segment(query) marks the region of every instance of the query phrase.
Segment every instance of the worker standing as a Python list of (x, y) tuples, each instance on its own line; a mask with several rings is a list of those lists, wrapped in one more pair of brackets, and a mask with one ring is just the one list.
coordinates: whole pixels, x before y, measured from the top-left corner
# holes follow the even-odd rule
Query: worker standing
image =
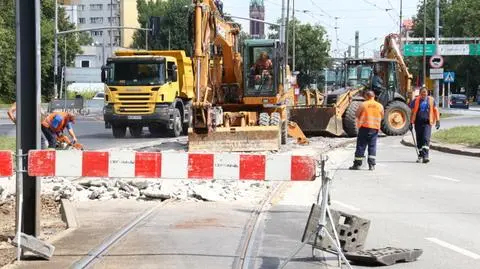
[(356, 112), (356, 118), (358, 130), (357, 142), (353, 166), (348, 169), (353, 170), (359, 170), (362, 165), (366, 149), (368, 148), (368, 159), (369, 170), (374, 170), (376, 163), (376, 150), (378, 134), (381, 125), (381, 121), (384, 115), (384, 111), (383, 107), (379, 102), (375, 101), (375, 93), (368, 89), (363, 95), (366, 100), (359, 107)]
[(66, 112), (54, 112), (47, 116), (42, 123), (41, 129), (47, 140), (49, 145), (47, 146), (50, 148), (56, 148), (56, 141), (57, 137), (62, 133), (64, 129), (67, 129), (69, 133), (73, 140), (72, 143), (76, 143), (77, 139), (75, 134), (73, 130), (72, 123), (75, 124), (75, 117), (73, 114)]
[(415, 98), (411, 103), (410, 106), (412, 109), (411, 119), (410, 130), (412, 130), (414, 125), (415, 129), (417, 145), (419, 152), (417, 163), (423, 162), (424, 163), (429, 163), (429, 149), (431, 133), (431, 128), (435, 125), (438, 130), (440, 127), (440, 121), (439, 112), (433, 97), (428, 96), (428, 91), (426, 87), (422, 87), (420, 91), (420, 95)]
[[(7, 114), (11, 121), (15, 124), (16, 124), (16, 110), (17, 110), (16, 106), (16, 102), (14, 102), (10, 107), (7, 112)], [(47, 142), (43, 134), (41, 134), (41, 148), (43, 149), (47, 147)], [(43, 121), (45, 114), (42, 108), (40, 112), (41, 114), (41, 120)]]

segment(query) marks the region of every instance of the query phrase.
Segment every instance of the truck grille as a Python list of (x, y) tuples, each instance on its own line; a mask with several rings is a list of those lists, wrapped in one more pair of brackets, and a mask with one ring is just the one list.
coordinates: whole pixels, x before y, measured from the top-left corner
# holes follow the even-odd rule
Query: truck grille
[(122, 92), (124, 93), (117, 93), (116, 100), (118, 101), (115, 105), (115, 112), (119, 114), (150, 114), (154, 112), (154, 98), (153, 93), (128, 93)]

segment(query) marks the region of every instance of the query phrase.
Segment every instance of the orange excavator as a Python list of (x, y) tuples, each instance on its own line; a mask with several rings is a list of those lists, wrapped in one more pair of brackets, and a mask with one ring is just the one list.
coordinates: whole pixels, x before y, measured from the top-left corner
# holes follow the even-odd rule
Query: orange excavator
[(192, 106), (192, 126), (189, 130), (188, 138), (190, 151), (204, 150), (215, 151), (262, 151), (279, 150), (281, 144), (286, 143), (288, 133), (295, 135), (299, 142), (308, 142), (299, 128), (293, 123), (288, 123), (286, 102), (293, 99), (293, 91), (284, 90), (286, 67), (283, 50), (284, 44), (276, 40), (260, 39), (246, 40), (243, 44), (239, 44), (238, 36), (239, 28), (231, 22), (226, 21), (213, 0), (193, 0), (192, 29), (194, 48), (193, 63), (195, 82), (195, 96)]

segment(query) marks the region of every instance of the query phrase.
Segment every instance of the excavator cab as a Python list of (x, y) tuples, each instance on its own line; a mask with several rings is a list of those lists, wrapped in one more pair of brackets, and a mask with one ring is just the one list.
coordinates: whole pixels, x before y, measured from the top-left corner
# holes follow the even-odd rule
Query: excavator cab
[(259, 40), (246, 40), (244, 44), (243, 54), (244, 72), (244, 90), (243, 97), (245, 104), (277, 104), (279, 97), (279, 86), (281, 83), (281, 72), (279, 57), (279, 41), (275, 40)]

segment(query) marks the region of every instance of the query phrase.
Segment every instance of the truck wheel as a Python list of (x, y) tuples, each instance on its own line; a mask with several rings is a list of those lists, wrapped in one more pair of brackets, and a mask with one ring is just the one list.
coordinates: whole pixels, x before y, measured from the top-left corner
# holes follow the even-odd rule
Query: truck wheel
[(169, 133), (171, 137), (177, 137), (181, 135), (182, 131), (182, 123), (181, 116), (180, 112), (178, 108), (175, 108), (173, 116), (173, 128), (169, 130)]
[(271, 114), (270, 121), (270, 126), (280, 126), (281, 122), (281, 117), (279, 113), (278, 112), (274, 112)]
[(126, 135), (126, 126), (114, 126), (116, 125), (112, 126), (112, 132), (114, 137), (117, 138), (124, 138)]
[(132, 126), (129, 126), (129, 130), (132, 137), (138, 138), (142, 136), (143, 126), (141, 125), (136, 125)]
[(269, 126), (270, 124), (270, 115), (269, 117), (268, 113), (260, 113), (259, 120), (259, 125), (262, 126)]
[(347, 136), (352, 137), (356, 137), (358, 133), (358, 129), (356, 123), (356, 112), (358, 109), (361, 103), (360, 101), (352, 101), (345, 112), (343, 118), (343, 128), (347, 135)]
[(410, 109), (407, 104), (401, 101), (394, 101), (390, 103), (385, 107), (385, 115), (382, 121), (381, 128), (382, 132), (389, 136), (396, 136), (403, 135), (408, 132), (409, 128), (410, 114)]

